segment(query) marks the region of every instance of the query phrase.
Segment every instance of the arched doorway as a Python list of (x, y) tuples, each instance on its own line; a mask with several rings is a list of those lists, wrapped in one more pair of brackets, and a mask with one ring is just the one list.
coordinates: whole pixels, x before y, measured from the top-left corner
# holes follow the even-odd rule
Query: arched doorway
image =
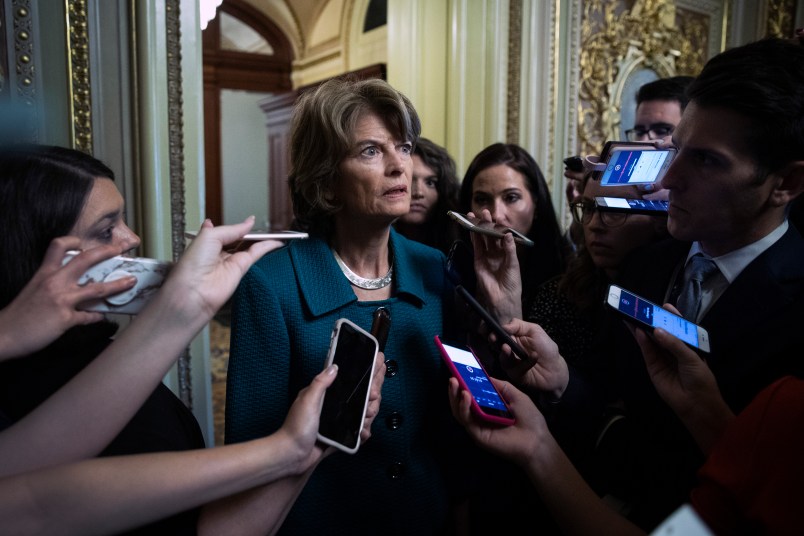
[[(238, 90), (263, 94), (285, 93), (292, 89), (291, 76), (293, 53), (289, 40), (271, 20), (243, 0), (225, 0), (219, 9), (218, 16), (214, 18), (203, 32), (204, 104), (206, 214), (216, 225), (224, 222), (223, 200), (224, 196), (223, 179), (222, 126), (225, 122), (222, 106), (222, 96), (228, 90)], [(262, 178), (266, 192), (268, 178), (266, 173)], [(268, 159), (267, 152), (263, 152), (263, 158)], [(254, 113), (259, 113), (259, 109), (255, 108)]]

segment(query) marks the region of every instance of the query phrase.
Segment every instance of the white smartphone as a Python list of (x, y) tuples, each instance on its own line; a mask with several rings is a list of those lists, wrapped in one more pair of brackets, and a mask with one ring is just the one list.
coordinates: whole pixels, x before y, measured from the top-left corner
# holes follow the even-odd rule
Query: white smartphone
[[(173, 265), (170, 262), (147, 258), (137, 257), (115, 256), (91, 267), (80, 277), (78, 283), (82, 285), (92, 282), (110, 282), (131, 275), (136, 277), (137, 281), (134, 287), (121, 293), (85, 302), (78, 307), (82, 310), (132, 315), (138, 314), (151, 297), (157, 292)], [(65, 264), (81, 252), (78, 251), (68, 251), (61, 264)]]
[(460, 225), (470, 231), (498, 238), (502, 238), (508, 233), (512, 234), (516, 243), (528, 246), (535, 246), (534, 242), (526, 236), (512, 228), (491, 222), (485, 222), (473, 217), (452, 211), (448, 211), (448, 215)]
[(508, 426), (515, 423), (515, 419), (501, 395), (495, 388), (486, 372), (470, 347), (461, 344), (444, 342), (437, 334), (434, 339), (439, 350), (452, 375), (458, 380), (463, 389), (469, 391), (472, 396), (472, 411), (482, 420), (500, 425)]
[(338, 365), (338, 373), (333, 383), (326, 391), (321, 411), (318, 434), (318, 439), (343, 451), (352, 454), (358, 451), (378, 350), (378, 341), (374, 336), (347, 319), (341, 318), (336, 321), (333, 331), (325, 368), (333, 363)]
[(610, 285), (606, 297), (606, 304), (629, 320), (650, 331), (657, 327), (664, 329), (694, 349), (709, 353), (710, 349), (709, 335), (706, 329), (666, 310), (659, 306), (635, 294), (614, 285)]
[[(268, 232), (255, 232), (246, 234), (241, 240), (246, 241), (279, 240), (304, 239), (309, 238), (308, 233), (288, 230), (282, 230), (284, 231)], [(197, 236), (197, 232), (188, 231), (184, 233), (186, 238), (193, 239)]]
[(605, 169), (600, 177), (600, 186), (616, 186), (642, 184), (650, 184), (660, 181), (669, 168), (676, 153), (676, 148), (659, 149), (653, 148), (634, 148), (626, 146), (615, 146), (610, 149)]
[(620, 212), (636, 214), (657, 215), (666, 215), (668, 210), (669, 201), (665, 200), (656, 200), (633, 198), (607, 197), (594, 197), (597, 209), (601, 211)]

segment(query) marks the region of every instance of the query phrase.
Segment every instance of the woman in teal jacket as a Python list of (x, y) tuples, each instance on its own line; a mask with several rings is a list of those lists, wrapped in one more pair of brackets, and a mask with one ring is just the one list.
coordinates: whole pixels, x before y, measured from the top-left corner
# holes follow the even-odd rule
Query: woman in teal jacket
[[(227, 385), (226, 443), (238, 442), (268, 434), (280, 427), (295, 396), (324, 366), (333, 324), (343, 316), (369, 331), (375, 309), (385, 306), (391, 313), (391, 326), (385, 350), (387, 368), (379, 414), (370, 439), (353, 455), (339, 453), (326, 457), (318, 466), (280, 529), (280, 534), (441, 534), (448, 528), (450, 500), (447, 488), (449, 460), (441, 456), (444, 448), (456, 446), (457, 424), (451, 419), (446, 398), (446, 373), (433, 340), (434, 334), (451, 335), (444, 322), (452, 293), (445, 271), (445, 257), (440, 251), (406, 239), (391, 228), (393, 222), (409, 210), (413, 146), (421, 132), (418, 116), (409, 100), (382, 80), (331, 80), (300, 97), (291, 122), (291, 171), (289, 180), (297, 228), (311, 233), (309, 240), (297, 240), (260, 260), (243, 279), (233, 302), (232, 334)], [(241, 498), (254, 503), (253, 516), (242, 522), (258, 532), (261, 524), (259, 491)]]

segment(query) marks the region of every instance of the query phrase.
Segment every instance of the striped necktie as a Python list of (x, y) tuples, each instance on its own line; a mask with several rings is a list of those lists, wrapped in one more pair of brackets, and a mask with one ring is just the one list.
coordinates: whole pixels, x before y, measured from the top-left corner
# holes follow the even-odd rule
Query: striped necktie
[(678, 309), (686, 319), (695, 323), (699, 312), (702, 294), (701, 284), (718, 270), (716, 264), (709, 258), (700, 253), (696, 253), (690, 260), (685, 269), (685, 284), (679, 297), (676, 305)]

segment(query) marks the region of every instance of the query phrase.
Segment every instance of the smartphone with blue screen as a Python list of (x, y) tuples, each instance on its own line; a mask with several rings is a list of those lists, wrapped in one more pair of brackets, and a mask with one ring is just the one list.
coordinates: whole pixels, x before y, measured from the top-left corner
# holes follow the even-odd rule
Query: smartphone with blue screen
[(601, 196), (594, 198), (596, 207), (599, 211), (618, 212), (633, 214), (658, 215), (667, 215), (669, 201), (665, 200), (656, 200), (636, 198), (626, 198)]
[(514, 425), (515, 420), (505, 401), (493, 385), (489, 377), (470, 347), (460, 344), (442, 341), (440, 337), (436, 334), (435, 342), (441, 353), (442, 357), (454, 377), (456, 377), (463, 389), (469, 391), (472, 396), (472, 411), (480, 418), (488, 422), (503, 425)]
[(676, 154), (676, 148), (659, 149), (655, 148), (647, 148), (613, 147), (608, 157), (605, 169), (600, 177), (600, 186), (609, 186), (638, 185), (652, 184), (660, 181), (669, 168)]
[(606, 304), (632, 322), (649, 331), (657, 327), (661, 328), (680, 339), (693, 349), (708, 353), (710, 352), (710, 346), (709, 335), (706, 329), (651, 302), (633, 293), (614, 285), (610, 285), (606, 297)]

